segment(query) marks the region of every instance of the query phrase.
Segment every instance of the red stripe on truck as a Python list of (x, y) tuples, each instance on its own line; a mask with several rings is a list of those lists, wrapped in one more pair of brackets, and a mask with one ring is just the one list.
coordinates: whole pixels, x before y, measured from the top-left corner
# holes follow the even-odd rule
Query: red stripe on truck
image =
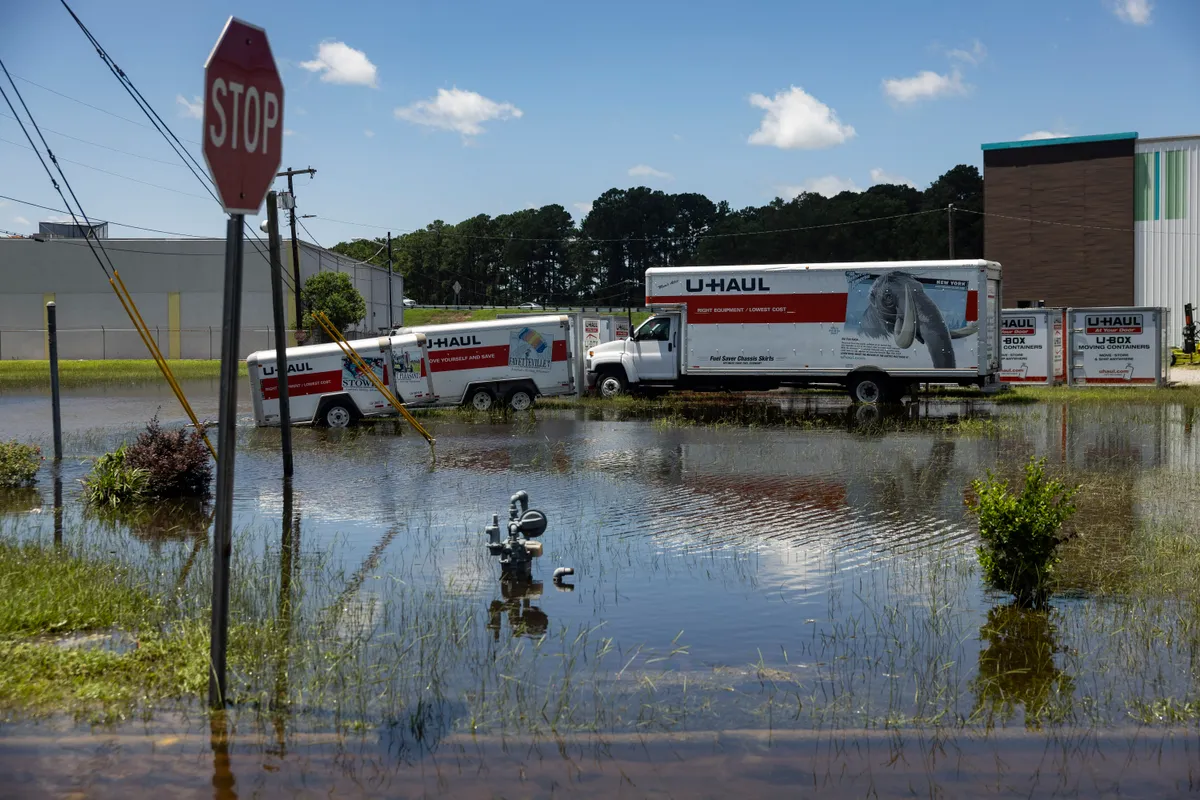
[(847, 294), (823, 294), (732, 295), (647, 297), (647, 304), (682, 304), (687, 306), (687, 322), (691, 324), (750, 323), (816, 323), (845, 322)]
[[(646, 305), (663, 304), (679, 304), (687, 306), (688, 324), (750, 323), (845, 323), (848, 294), (813, 294), (676, 296), (646, 297)], [(978, 319), (978, 292), (968, 291), (964, 319), (970, 323)]]
[(558, 339), (553, 341), (552, 346), (552, 362), (567, 361), (567, 343), (565, 339)]
[[(341, 391), (342, 387), (342, 372), (338, 370), (318, 373), (302, 374), (289, 376), (288, 381), (289, 397)], [(276, 400), (279, 396), (279, 384), (277, 376), (261, 379), (261, 392), (264, 400)]]

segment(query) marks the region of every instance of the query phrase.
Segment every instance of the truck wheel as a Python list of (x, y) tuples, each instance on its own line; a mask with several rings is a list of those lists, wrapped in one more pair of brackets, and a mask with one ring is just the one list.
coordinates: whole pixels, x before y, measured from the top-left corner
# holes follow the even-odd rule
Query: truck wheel
[(869, 374), (854, 377), (849, 384), (849, 392), (853, 402), (865, 404), (880, 404), (889, 402), (891, 398), (891, 388), (888, 381), (884, 376), (877, 374)]
[(348, 428), (354, 421), (354, 413), (347, 401), (343, 400), (339, 400), (329, 405), (325, 410), (322, 418), (326, 426), (330, 428)]
[(522, 412), (530, 409), (534, 405), (534, 400), (533, 396), (529, 390), (522, 388), (514, 388), (507, 396), (506, 403), (513, 411)]
[(477, 388), (472, 391), (468, 400), (469, 405), (478, 411), (485, 412), (491, 410), (494, 404), (494, 397), (490, 390), (486, 388)]
[(605, 373), (600, 376), (596, 384), (598, 393), (602, 398), (610, 399), (625, 393), (627, 389), (627, 381), (623, 375), (615, 371), (611, 371)]

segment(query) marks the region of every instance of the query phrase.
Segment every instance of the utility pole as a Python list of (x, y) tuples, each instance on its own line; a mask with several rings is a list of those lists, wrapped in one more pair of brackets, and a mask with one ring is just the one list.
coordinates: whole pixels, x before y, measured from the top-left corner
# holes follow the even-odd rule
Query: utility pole
[(276, 177), (286, 177), (288, 182), (288, 192), (290, 199), (290, 223), (293, 275), (295, 298), (295, 323), (298, 330), (303, 324), (302, 310), (300, 270), (299, 263), (299, 251), (297, 239), (295, 197), (293, 185), (293, 176), (303, 174), (315, 175), (316, 170), (310, 167), (302, 170), (292, 170), (289, 166), (285, 171), (277, 173)]
[(267, 194), (267, 209), (272, 302), (275, 330), (276, 375), (279, 408), (284, 477), (289, 480), (293, 474), (293, 463), (289, 390), (289, 378), (286, 355), (286, 335), (282, 283), (282, 272), (276, 194), (273, 190)]
[(388, 276), (388, 331), (390, 336), (394, 328), (393, 311), (393, 292), (392, 288), (393, 274), (392, 247), (392, 238), (389, 230), (387, 233), (387, 254)]
[(948, 231), (949, 253), (949, 259), (953, 260), (955, 256), (954, 227), (954, 204), (948, 204)]

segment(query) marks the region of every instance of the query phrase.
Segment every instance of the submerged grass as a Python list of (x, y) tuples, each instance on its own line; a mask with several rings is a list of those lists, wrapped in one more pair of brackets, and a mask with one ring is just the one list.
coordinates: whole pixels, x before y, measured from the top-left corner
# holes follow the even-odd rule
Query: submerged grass
[[(64, 387), (78, 387), (110, 384), (134, 384), (161, 381), (163, 376), (156, 362), (150, 359), (140, 360), (113, 360), (84, 361), (60, 360), (59, 365), (60, 384)], [(49, 362), (40, 360), (0, 360), (0, 389), (50, 387)], [(219, 379), (220, 360), (169, 360), (168, 364), (177, 380)], [(239, 362), (239, 376), (244, 377), (248, 374), (245, 362)]]

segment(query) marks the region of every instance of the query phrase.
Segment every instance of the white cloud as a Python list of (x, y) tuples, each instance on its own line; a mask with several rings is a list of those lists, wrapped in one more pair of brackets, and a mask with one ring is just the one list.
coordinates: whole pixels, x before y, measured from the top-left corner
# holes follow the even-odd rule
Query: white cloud
[(367, 138), (372, 138), (375, 136), (375, 132), (370, 129), (364, 129), (364, 136)]
[(409, 106), (396, 108), (394, 112), (395, 117), (415, 124), (460, 132), (464, 137), (478, 135), (484, 132), (482, 124), (493, 120), (504, 120), (523, 117), (523, 111), (509, 103), (499, 103), (472, 91), (461, 90), (455, 87), (449, 90), (439, 89), (436, 98), (417, 102)]
[(803, 184), (779, 186), (779, 190), (783, 198), (793, 199), (802, 193), (814, 193), (827, 197), (831, 197), (844, 191), (859, 191), (859, 188), (852, 179), (848, 179), (833, 175), (807, 179)]
[(283, 132), (284, 137), (289, 137), (294, 135), (295, 131), (291, 129), (285, 128)]
[(573, 207), (579, 212), (581, 217), (585, 216), (590, 213), (593, 207), (593, 203), (588, 202), (586, 203), (574, 203)]
[(947, 56), (951, 59), (956, 60), (974, 66), (983, 62), (987, 56), (987, 48), (976, 38), (969, 50), (963, 49), (953, 49), (947, 52)]
[(674, 141), (682, 141), (683, 139), (682, 135), (675, 133), (677, 134), (672, 134), (672, 137)]
[(648, 165), (640, 164), (633, 167), (628, 170), (628, 175), (632, 177), (651, 177), (666, 180), (672, 180), (673, 176), (670, 173), (656, 169)]
[(176, 102), (180, 107), (180, 115), (188, 118), (199, 119), (203, 119), (203, 102), (201, 96), (195, 96), (193, 101), (188, 101), (186, 97), (181, 94), (177, 94), (176, 98)]
[(33, 224), (26, 218), (22, 216), (13, 216), (13, 222), (20, 225), (29, 226)]
[(915, 183), (909, 179), (901, 176), (889, 173), (881, 168), (874, 168), (870, 170), (870, 176), (872, 185), (886, 184), (901, 185), (917, 188)]
[(753, 145), (768, 145), (783, 149), (822, 149), (842, 144), (856, 135), (854, 127), (841, 123), (836, 112), (799, 87), (793, 86), (788, 90), (779, 92), (772, 98), (757, 93), (750, 96), (751, 105), (764, 110), (765, 114), (758, 130), (749, 137), (748, 142)]
[(884, 92), (896, 103), (911, 103), (944, 96), (965, 95), (968, 90), (959, 71), (954, 69), (948, 74), (940, 74), (930, 70), (925, 70), (912, 77), (904, 78), (890, 78), (883, 81)]
[(1119, 19), (1130, 24), (1144, 26), (1150, 23), (1154, 4), (1149, 0), (1112, 0), (1111, 5), (1113, 11)]
[(320, 80), (328, 83), (350, 85), (360, 85), (373, 88), (377, 87), (377, 68), (368, 58), (364, 52), (353, 48), (340, 41), (326, 41), (319, 44), (317, 58), (311, 61), (301, 62), (299, 66), (311, 72), (321, 73)]
[(1027, 141), (1049, 139), (1068, 137), (1070, 134), (1054, 132), (1043, 130), (1039, 130), (1024, 135), (1020, 137), (1019, 141)]

